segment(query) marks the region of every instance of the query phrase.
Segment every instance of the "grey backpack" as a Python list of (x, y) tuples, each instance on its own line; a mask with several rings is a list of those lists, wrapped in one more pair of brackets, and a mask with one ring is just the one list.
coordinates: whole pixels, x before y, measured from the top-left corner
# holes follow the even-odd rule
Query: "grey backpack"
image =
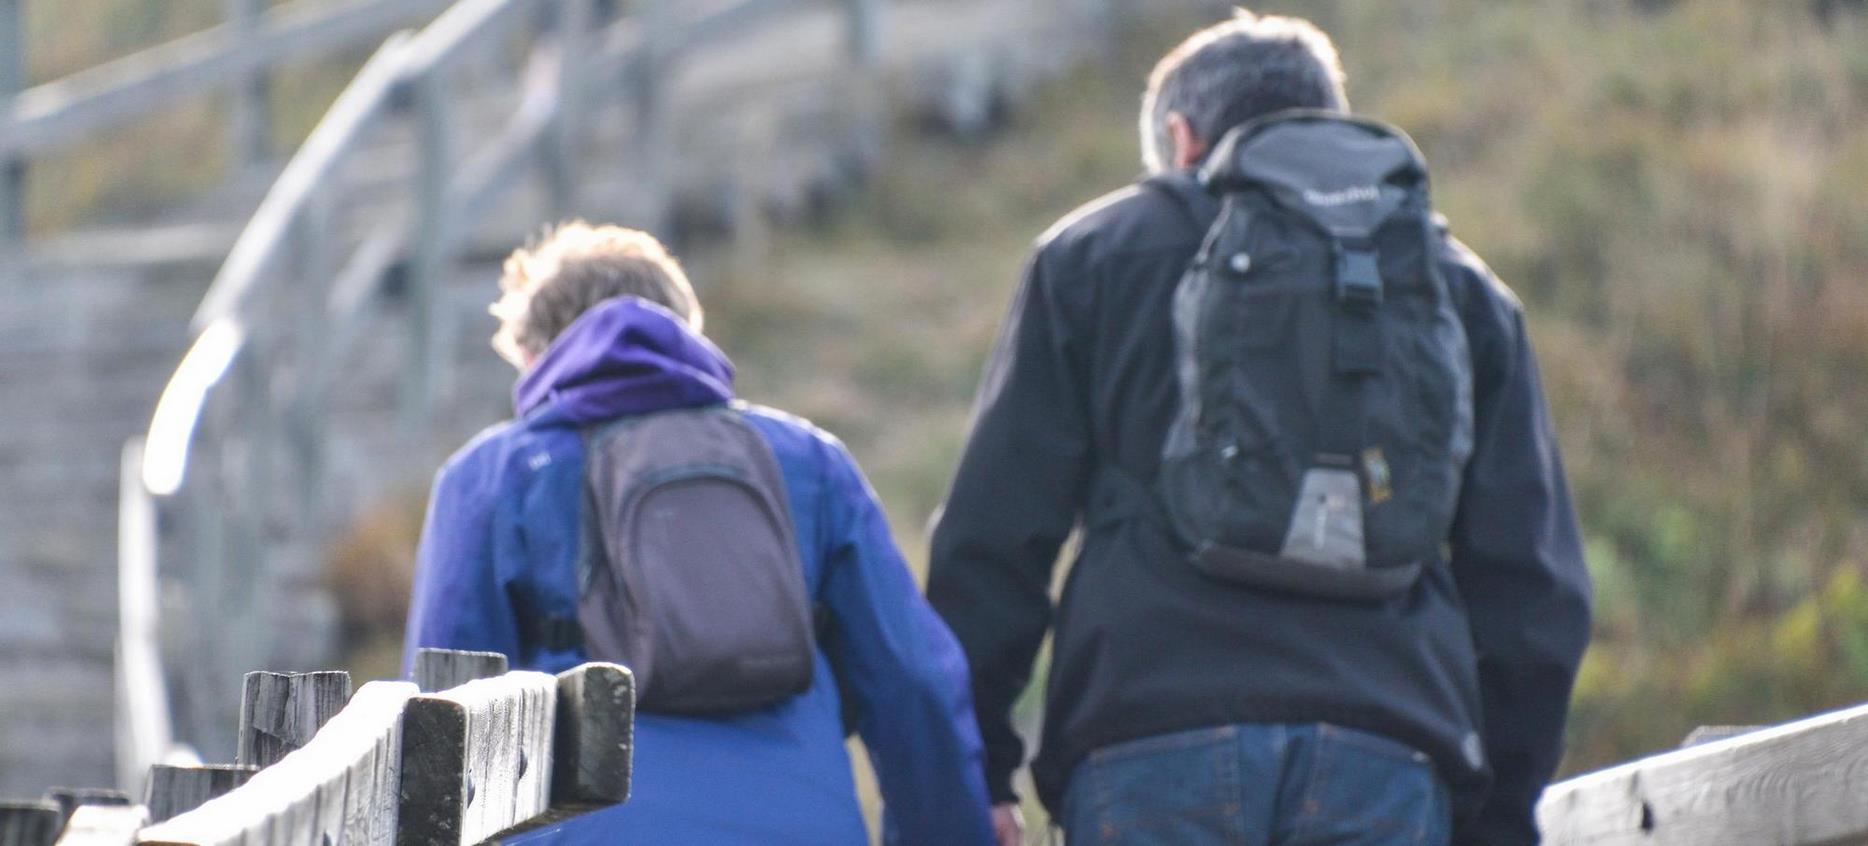
[(721, 406), (625, 418), (587, 431), (583, 590), (578, 610), (585, 646), (592, 660), (614, 661), (631, 667), (638, 682), (640, 708), (649, 712), (694, 714), (725, 713), (757, 707), (802, 693), (811, 686), (816, 652), (811, 601), (805, 585), (783, 477), (768, 443), (734, 408)]
[(1222, 202), (1222, 210), (1175, 293), (1173, 312), (1181, 406), (1163, 446), (1159, 500), (1198, 568), (1212, 576), (1253, 586), (1333, 599), (1378, 599), (1404, 591), (1443, 553), (1472, 441), (1471, 367), (1466, 338), (1438, 265), (1440, 234), (1431, 210), (1426, 168), (1414, 144), (1395, 128), (1330, 113), (1299, 111), (1273, 115), (1225, 135), (1199, 177)]

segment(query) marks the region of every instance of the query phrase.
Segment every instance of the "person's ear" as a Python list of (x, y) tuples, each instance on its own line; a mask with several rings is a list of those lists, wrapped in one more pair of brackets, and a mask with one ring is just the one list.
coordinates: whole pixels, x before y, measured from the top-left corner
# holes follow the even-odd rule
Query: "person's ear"
[(1190, 169), (1198, 165), (1206, 156), (1207, 148), (1205, 140), (1199, 137), (1186, 117), (1178, 112), (1170, 112), (1167, 117), (1167, 128), (1173, 151), (1173, 167), (1181, 170)]

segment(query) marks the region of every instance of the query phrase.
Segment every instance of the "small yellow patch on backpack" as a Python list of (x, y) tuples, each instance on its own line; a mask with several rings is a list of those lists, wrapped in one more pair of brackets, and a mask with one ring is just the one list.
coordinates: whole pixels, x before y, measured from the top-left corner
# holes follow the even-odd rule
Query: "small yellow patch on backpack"
[(1372, 447), (1365, 450), (1362, 455), (1364, 477), (1367, 481), (1369, 505), (1378, 505), (1392, 497), (1392, 478), (1390, 468), (1380, 447)]

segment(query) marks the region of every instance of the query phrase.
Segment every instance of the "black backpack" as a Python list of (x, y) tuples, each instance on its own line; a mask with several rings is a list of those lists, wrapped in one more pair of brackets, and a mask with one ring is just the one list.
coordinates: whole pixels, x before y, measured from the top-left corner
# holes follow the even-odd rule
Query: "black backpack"
[(812, 683), (816, 646), (812, 603), (804, 581), (785, 484), (775, 456), (761, 434), (732, 406), (716, 406), (625, 418), (587, 431), (583, 588), (578, 611), (582, 635), (590, 659), (625, 663), (636, 674), (640, 707), (647, 712), (694, 714), (730, 713), (769, 704), (804, 692)]
[(1223, 208), (1175, 293), (1173, 313), (1181, 407), (1163, 446), (1158, 494), (1169, 521), (1202, 572), (1257, 587), (1333, 599), (1380, 599), (1409, 589), (1427, 564), (1442, 558), (1473, 437), (1471, 367), (1466, 338), (1438, 264), (1441, 235), (1432, 214), (1425, 163), (1409, 138), (1388, 126), (1331, 113), (1293, 110), (1234, 129), (1216, 146), (1199, 177)]

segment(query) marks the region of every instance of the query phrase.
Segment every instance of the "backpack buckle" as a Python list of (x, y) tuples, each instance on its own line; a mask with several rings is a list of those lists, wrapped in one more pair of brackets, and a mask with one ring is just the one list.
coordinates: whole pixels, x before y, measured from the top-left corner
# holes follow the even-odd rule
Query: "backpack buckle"
[(1338, 304), (1354, 310), (1371, 310), (1380, 305), (1383, 299), (1383, 287), (1379, 269), (1378, 255), (1373, 243), (1339, 244), (1335, 247), (1335, 294)]

